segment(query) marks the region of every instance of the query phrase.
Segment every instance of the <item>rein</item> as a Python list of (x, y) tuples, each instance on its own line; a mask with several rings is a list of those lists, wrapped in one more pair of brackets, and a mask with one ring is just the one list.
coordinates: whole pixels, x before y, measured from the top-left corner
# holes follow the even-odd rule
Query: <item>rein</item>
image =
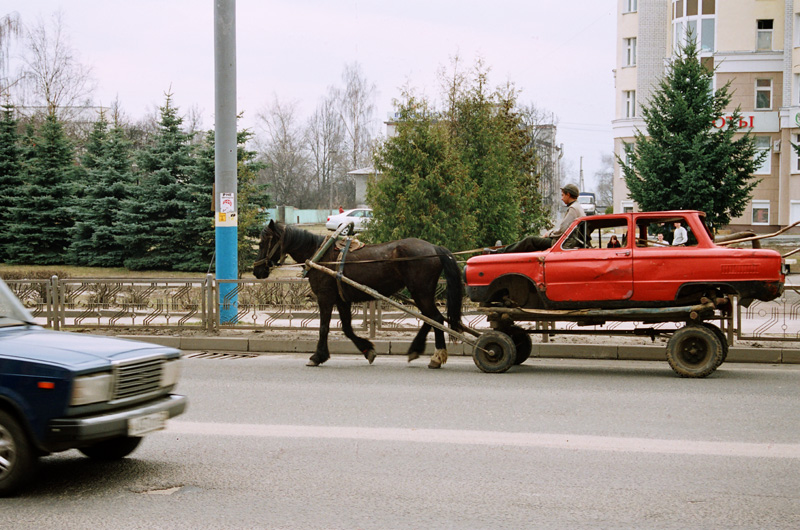
[[(253, 267), (269, 263), (272, 258), (280, 247), (281, 252), (281, 256), (279, 260), (279, 264), (282, 265), (285, 259), (286, 255), (283, 251), (285, 230), (281, 234), (278, 244), (273, 247), (266, 257), (261, 259), (254, 262)], [(272, 238), (270, 236), (270, 241)]]

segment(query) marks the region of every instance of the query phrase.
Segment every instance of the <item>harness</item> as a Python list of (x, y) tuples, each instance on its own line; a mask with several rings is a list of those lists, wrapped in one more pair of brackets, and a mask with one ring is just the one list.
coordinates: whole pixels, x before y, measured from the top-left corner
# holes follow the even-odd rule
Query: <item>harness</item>
[[(261, 259), (254, 262), (253, 266), (255, 267), (260, 265), (267, 264), (271, 261), (276, 252), (280, 249), (280, 257), (278, 261), (278, 265), (282, 265), (286, 258), (286, 255), (283, 249), (284, 247), (284, 240), (285, 230), (280, 234), (279, 243), (271, 249), (266, 257)], [(272, 236), (270, 236), (270, 244), (271, 242)]]

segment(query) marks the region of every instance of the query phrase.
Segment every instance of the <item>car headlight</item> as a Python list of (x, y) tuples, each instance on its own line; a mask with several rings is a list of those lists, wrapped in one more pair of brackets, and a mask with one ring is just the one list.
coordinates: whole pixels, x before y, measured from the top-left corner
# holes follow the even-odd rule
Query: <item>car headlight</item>
[(110, 373), (103, 373), (77, 377), (74, 381), (73, 386), (72, 397), (70, 403), (71, 406), (77, 406), (110, 400), (113, 378)]
[(179, 378), (181, 365), (180, 360), (166, 361), (163, 365), (161, 380), (161, 387), (167, 387), (177, 384)]

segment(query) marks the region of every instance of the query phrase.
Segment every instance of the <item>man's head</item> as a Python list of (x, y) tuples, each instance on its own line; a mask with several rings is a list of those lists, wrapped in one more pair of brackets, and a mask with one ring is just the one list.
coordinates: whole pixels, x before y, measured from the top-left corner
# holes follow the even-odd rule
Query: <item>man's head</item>
[(681, 221), (677, 221), (675, 222), (674, 223), (674, 227), (677, 228), (682, 226), (682, 225)]
[(562, 194), (562, 200), (565, 204), (569, 204), (575, 201), (578, 197), (580, 193), (578, 187), (574, 184), (568, 184), (561, 188)]

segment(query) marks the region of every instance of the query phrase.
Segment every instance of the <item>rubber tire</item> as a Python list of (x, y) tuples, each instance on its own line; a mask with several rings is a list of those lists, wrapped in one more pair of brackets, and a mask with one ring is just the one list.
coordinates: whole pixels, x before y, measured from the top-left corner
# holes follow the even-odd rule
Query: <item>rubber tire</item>
[(474, 362), (479, 369), (486, 373), (501, 373), (505, 372), (513, 365), (516, 358), (516, 348), (513, 341), (510, 336), (504, 333), (496, 331), (489, 331), (481, 335), (476, 342), (473, 354), (473, 358)]
[(682, 377), (695, 378), (703, 378), (714, 372), (721, 362), (723, 349), (721, 342), (714, 331), (704, 326), (698, 325), (688, 325), (675, 332), (669, 340), (667, 346), (667, 361), (675, 372)]
[(518, 326), (512, 326), (507, 332), (514, 343), (516, 350), (514, 365), (521, 365), (529, 358), (532, 352), (532, 340), (529, 334), (522, 328)]
[(27, 483), (34, 473), (38, 460), (22, 427), (16, 419), (5, 411), (0, 410), (0, 456), (5, 462), (0, 470), (0, 498), (16, 493)]
[(720, 341), (723, 350), (720, 365), (725, 362), (729, 349), (729, 345), (726, 337), (724, 333), (717, 325), (707, 322), (703, 322), (702, 325), (707, 328), (712, 330), (716, 335)]
[(99, 442), (90, 446), (79, 448), (79, 451), (89, 458), (100, 460), (118, 460), (127, 456), (137, 448), (142, 439), (141, 437), (120, 437)]

